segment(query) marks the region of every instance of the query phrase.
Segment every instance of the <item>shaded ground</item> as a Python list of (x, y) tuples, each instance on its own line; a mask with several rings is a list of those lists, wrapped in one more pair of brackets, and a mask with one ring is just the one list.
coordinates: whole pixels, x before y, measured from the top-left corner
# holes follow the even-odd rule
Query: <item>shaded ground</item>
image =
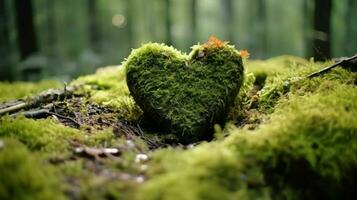
[[(145, 117), (130, 96), (125, 81), (124, 71), (119, 67), (111, 67), (100, 69), (96, 74), (82, 77), (74, 81), (69, 85), (80, 85), (72, 95), (23, 110), (16, 116), (3, 116), (0, 120), (0, 179), (0, 199), (24, 199), (28, 197), (35, 199), (211, 199), (285, 199), (348, 198), (354, 195), (353, 189), (356, 184), (357, 156), (357, 102), (356, 73), (340, 67), (320, 77), (304, 80), (295, 79), (321, 68), (330, 63), (314, 63), (297, 57), (284, 56), (262, 61), (251, 61), (246, 64), (245, 82), (230, 113), (225, 127), (216, 126), (214, 141), (181, 146), (173, 135), (159, 135), (160, 131)], [(23, 93), (16, 95), (16, 85), (1, 85), (2, 101), (19, 98)], [(39, 115), (23, 117), (29, 111), (34, 112)], [(10, 105), (3, 104), (2, 108)]]

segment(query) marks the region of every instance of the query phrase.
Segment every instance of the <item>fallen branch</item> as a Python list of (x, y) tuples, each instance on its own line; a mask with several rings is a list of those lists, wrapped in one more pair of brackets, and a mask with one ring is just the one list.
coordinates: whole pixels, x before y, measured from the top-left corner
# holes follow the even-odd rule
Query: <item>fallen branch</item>
[(37, 110), (32, 110), (21, 112), (15, 113), (9, 116), (11, 117), (15, 117), (19, 115), (22, 115), (28, 118), (34, 118), (38, 119), (41, 118), (45, 118), (50, 115), (48, 109), (41, 109)]
[(73, 96), (75, 91), (81, 86), (66, 86), (62, 89), (50, 89), (40, 93), (39, 95), (28, 98), (30, 99), (25, 101), (20, 101), (19, 103), (0, 109), (0, 116), (4, 115), (8, 113), (12, 113), (17, 112), (21, 110), (26, 109), (37, 107), (43, 104), (52, 102), (58, 100), (62, 100), (69, 97)]
[(351, 62), (353, 62), (354, 61), (354, 65), (356, 61), (353, 60), (356, 60), (357, 58), (357, 54), (351, 57), (344, 58), (341, 60), (335, 63), (320, 70), (316, 72), (310, 74), (305, 77), (307, 78), (311, 78), (322, 75), (323, 74), (338, 66), (349, 67), (350, 67)]
[(25, 108), (28, 107), (28, 103), (24, 102), (21, 102), (21, 103), (13, 105), (14, 106), (7, 107), (0, 110), (0, 116), (5, 114), (8, 113), (16, 112), (17, 111)]
[(45, 118), (51, 115), (56, 117), (59, 118), (68, 120), (72, 122), (78, 127), (79, 127), (82, 125), (74, 119), (70, 117), (65, 116), (51, 111), (47, 109), (39, 109), (37, 110), (32, 110), (16, 113), (15, 113), (9, 116), (14, 117), (21, 115), (23, 115), (28, 118), (34, 118), (38, 119), (41, 118)]

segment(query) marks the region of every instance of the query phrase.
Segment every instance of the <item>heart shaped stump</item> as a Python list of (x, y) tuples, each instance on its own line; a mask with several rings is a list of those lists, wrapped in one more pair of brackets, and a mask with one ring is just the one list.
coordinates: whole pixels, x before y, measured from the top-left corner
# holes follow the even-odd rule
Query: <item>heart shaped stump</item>
[(176, 135), (182, 143), (189, 143), (211, 138), (213, 134), (213, 126), (217, 123), (222, 124), (239, 90), (243, 80), (243, 68), (242, 59), (238, 51), (232, 46), (222, 42), (212, 42), (210, 41), (202, 45), (195, 45), (189, 55), (183, 54), (174, 48), (162, 44), (154, 43), (145, 44), (140, 48), (134, 50), (123, 64), (127, 71), (126, 77), (128, 86), (131, 94), (136, 102), (144, 112), (144, 114), (154, 120), (164, 133), (172, 133)]

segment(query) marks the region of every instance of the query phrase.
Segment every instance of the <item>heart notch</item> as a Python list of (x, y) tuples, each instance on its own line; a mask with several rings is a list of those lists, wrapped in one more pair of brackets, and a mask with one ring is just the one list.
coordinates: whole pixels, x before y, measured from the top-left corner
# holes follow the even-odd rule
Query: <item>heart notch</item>
[(202, 45), (194, 45), (189, 55), (180, 52), (172, 47), (167, 46), (163, 44), (153, 43), (146, 44), (132, 52), (123, 64), (127, 72), (126, 76), (128, 88), (135, 101), (144, 112), (144, 115), (152, 119), (162, 130), (163, 134), (173, 133), (178, 137), (181, 143), (186, 144), (212, 138), (214, 124), (220, 124), (224, 123), (226, 117), (243, 82), (243, 66), (242, 59), (239, 52), (232, 46), (216, 38), (210, 38), (208, 42)]

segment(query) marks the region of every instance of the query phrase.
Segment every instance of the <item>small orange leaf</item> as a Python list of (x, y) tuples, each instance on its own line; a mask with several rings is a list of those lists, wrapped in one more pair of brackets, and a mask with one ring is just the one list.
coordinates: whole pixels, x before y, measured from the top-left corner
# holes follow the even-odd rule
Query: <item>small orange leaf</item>
[(220, 40), (220, 39), (212, 35), (213, 36), (210, 36), (207, 42), (203, 44), (203, 47), (207, 48), (208, 47), (213, 47), (211, 46), (215, 47), (220, 48), (227, 44), (228, 42)]
[(239, 52), (241, 57), (244, 58), (249, 58), (250, 57), (250, 53), (246, 50), (240, 50)]

